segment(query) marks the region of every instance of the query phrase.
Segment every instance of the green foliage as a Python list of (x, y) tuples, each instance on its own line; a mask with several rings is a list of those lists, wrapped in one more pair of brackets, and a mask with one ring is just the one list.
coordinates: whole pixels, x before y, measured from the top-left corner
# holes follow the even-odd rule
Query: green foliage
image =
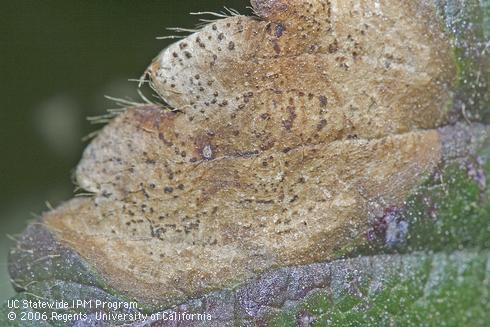
[[(490, 194), (481, 190), (475, 181), (470, 178), (465, 170), (453, 166), (445, 169), (442, 183), (429, 183), (425, 186), (423, 191), (412, 198), (408, 204), (412, 226), (408, 240), (406, 251), (420, 250), (447, 251), (470, 247), (490, 248)], [(490, 167), (487, 161), (487, 173), (490, 172)], [(432, 210), (435, 217), (429, 217)]]
[(445, 21), (447, 34), (452, 38), (456, 68), (456, 86), (453, 104), (458, 114), (464, 115), (466, 119), (489, 122), (490, 114), (487, 109), (490, 104), (490, 57), (488, 53), (488, 42), (490, 42), (490, 1), (471, 0), (465, 1), (451, 0), (438, 1), (440, 12)]
[[(367, 270), (360, 272), (357, 278), (361, 286), (353, 282), (338, 286), (331, 286), (312, 295), (303, 303), (279, 315), (271, 320), (271, 326), (294, 326), (303, 316), (313, 320), (313, 326), (440, 326), (442, 322), (449, 326), (484, 326), (490, 324), (490, 308), (489, 283), (490, 271), (488, 266), (490, 251), (464, 251), (451, 254), (423, 254), (405, 255), (400, 257), (400, 270), (396, 272), (371, 271)], [(383, 284), (380, 288), (376, 287)]]

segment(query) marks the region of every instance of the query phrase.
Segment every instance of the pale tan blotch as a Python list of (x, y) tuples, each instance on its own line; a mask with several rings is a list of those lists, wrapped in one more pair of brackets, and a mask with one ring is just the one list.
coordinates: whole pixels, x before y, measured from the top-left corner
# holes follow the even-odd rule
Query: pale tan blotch
[(238, 16), (217, 21), (165, 49), (154, 61), (148, 71), (155, 89), (177, 112), (154, 106), (130, 108), (110, 123), (86, 149), (76, 174), (80, 186), (96, 194), (93, 198), (73, 200), (44, 217), (46, 224), (100, 271), (112, 287), (143, 302), (170, 305), (221, 287), (229, 287), (275, 267), (309, 263), (331, 258), (336, 250), (363, 234), (369, 218), (376, 215), (376, 210), (401, 205), (410, 192), (441, 160), (441, 147), (437, 127), (445, 121), (445, 104), (450, 98), (450, 77), (454, 73), (448, 44), (434, 19), (433, 7), (399, 1), (291, 1), (256, 1), (253, 6), (262, 19)]
[[(215, 139), (216, 156), (230, 155), (273, 148), (279, 149), (354, 137), (370, 139), (420, 128), (433, 128), (444, 124), (454, 68), (449, 49), (449, 43), (435, 22), (431, 20), (433, 7), (401, 1), (272, 1), (271, 4), (284, 3), (289, 10), (279, 10), (275, 21), (259, 20), (247, 17), (233, 17), (212, 23), (199, 32), (166, 48), (155, 60), (148, 70), (154, 88), (171, 106), (184, 112), (177, 120), (183, 121), (194, 138), (199, 138), (209, 130), (221, 136)], [(303, 24), (304, 19), (311, 20), (312, 24)], [(231, 41), (234, 49), (228, 48)], [(261, 1), (262, 6), (269, 2)]]
[(440, 158), (440, 143), (437, 131), (417, 132), (390, 136), (377, 140), (348, 140), (294, 149), (287, 152), (266, 151), (255, 156), (231, 157), (190, 164), (182, 161), (158, 135), (168, 127), (163, 124), (171, 113), (165, 113), (158, 107), (130, 109), (114, 120), (89, 147), (79, 167), (78, 177), (97, 178), (101, 186), (95, 198), (76, 199), (44, 217), (45, 222), (104, 275), (113, 287), (146, 303), (172, 304), (214, 289), (242, 281), (272, 267), (307, 263), (326, 259), (332, 255), (332, 251), (361, 235), (367, 223), (371, 207), (387, 207), (400, 204), (425, 173), (432, 170)]

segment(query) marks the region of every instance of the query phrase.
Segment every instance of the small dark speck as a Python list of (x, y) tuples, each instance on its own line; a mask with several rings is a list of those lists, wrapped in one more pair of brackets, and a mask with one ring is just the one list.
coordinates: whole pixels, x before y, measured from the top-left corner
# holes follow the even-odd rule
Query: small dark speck
[(326, 107), (327, 103), (328, 105), (328, 101), (327, 97), (323, 96), (319, 96), (320, 106), (322, 107)]
[(285, 28), (282, 24), (278, 24), (275, 29), (275, 34), (277, 38), (280, 38), (283, 34), (284, 30), (285, 32)]
[(280, 54), (281, 50), (280, 46), (278, 45), (280, 44), (274, 43), (273, 48), (276, 53), (276, 54)]
[(327, 121), (324, 119), (320, 120), (320, 121), (317, 126), (317, 130), (319, 131), (323, 129), (327, 124)]

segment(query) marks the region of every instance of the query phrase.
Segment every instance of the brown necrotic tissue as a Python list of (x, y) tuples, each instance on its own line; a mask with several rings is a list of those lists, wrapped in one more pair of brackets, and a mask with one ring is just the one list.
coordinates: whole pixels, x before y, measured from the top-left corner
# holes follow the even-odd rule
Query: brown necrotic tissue
[(409, 194), (440, 161), (441, 147), (437, 128), (445, 123), (451, 95), (451, 82), (454, 71), (450, 47), (431, 6), (422, 1), (382, 0), (254, 0), (252, 4), (257, 17), (235, 16), (216, 21), (165, 49), (156, 57), (147, 70), (153, 88), (171, 109), (151, 105), (129, 108), (107, 125), (87, 148), (76, 172), (77, 183), (94, 196), (74, 199), (45, 215), (44, 220), (57, 236), (76, 250), (117, 290), (144, 303), (173, 304), (218, 288), (231, 287), (270, 269), (327, 260), (337, 251), (365, 233), (369, 220), (387, 208), (400, 206)]

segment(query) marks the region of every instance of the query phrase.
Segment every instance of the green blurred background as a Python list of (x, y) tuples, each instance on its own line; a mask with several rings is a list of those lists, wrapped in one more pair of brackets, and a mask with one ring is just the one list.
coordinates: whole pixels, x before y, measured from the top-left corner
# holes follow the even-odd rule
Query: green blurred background
[(7, 273), (7, 256), (9, 247), (14, 243), (10, 239), (21, 233), (28, 222), (47, 209), (47, 203), (54, 206), (71, 197), (73, 190), (71, 174), (81, 155), (84, 145), (82, 138), (100, 127), (92, 125), (84, 118), (104, 113), (107, 109), (115, 107), (114, 103), (104, 98), (106, 94), (115, 97), (137, 99), (136, 83), (127, 80), (139, 78), (154, 56), (171, 41), (165, 40), (156, 40), (156, 36), (173, 35), (165, 27), (194, 27), (200, 18), (187, 13), (199, 11), (222, 11), (224, 6), (236, 9), (243, 13), (248, 13), (248, 0), (44, 0), (0, 0), (0, 71), (1, 85), (0, 124), (0, 147), (1, 151), (0, 176), (0, 303), (14, 294)]

